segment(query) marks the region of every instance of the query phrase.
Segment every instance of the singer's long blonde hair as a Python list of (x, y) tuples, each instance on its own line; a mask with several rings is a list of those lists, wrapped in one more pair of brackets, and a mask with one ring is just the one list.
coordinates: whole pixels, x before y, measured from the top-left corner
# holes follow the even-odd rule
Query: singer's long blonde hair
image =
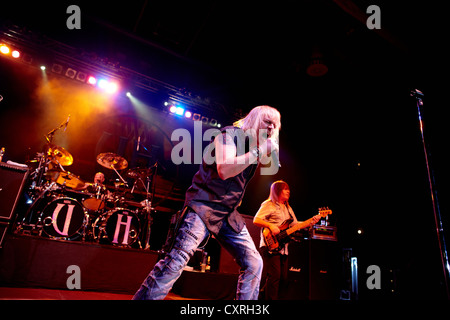
[(272, 138), (278, 140), (279, 135), (279, 131), (281, 127), (281, 116), (278, 110), (270, 106), (266, 105), (262, 105), (254, 108), (243, 118), (233, 123), (233, 125), (240, 128), (245, 131), (251, 129), (256, 133), (261, 127), (263, 120), (267, 117), (274, 123), (275, 127), (273, 133)]

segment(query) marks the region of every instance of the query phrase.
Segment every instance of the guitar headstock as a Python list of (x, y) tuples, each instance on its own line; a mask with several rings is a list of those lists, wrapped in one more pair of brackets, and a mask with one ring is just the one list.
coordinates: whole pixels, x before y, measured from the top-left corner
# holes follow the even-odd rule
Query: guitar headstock
[(321, 217), (325, 217), (330, 214), (332, 214), (332, 210), (327, 207), (323, 207), (319, 208), (319, 215), (321, 215)]

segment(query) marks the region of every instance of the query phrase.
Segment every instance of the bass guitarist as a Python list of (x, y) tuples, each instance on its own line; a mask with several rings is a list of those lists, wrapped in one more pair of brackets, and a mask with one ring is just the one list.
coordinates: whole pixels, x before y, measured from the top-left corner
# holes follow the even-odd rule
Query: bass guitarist
[(270, 249), (274, 247), (272, 243), (267, 243), (267, 233), (275, 239), (285, 228), (297, 225), (299, 227), (307, 227), (316, 223), (320, 220), (321, 216), (317, 215), (308, 220), (306, 224), (298, 221), (293, 211), (288, 202), (290, 195), (290, 190), (289, 185), (285, 182), (280, 180), (275, 182), (271, 185), (269, 198), (262, 203), (252, 222), (257, 226), (262, 228), (261, 231), (260, 252), (263, 259), (263, 272), (261, 286), (261, 290), (264, 294), (263, 299), (270, 300), (275, 300), (279, 299), (280, 288), (287, 283), (288, 265), (287, 263), (288, 249), (287, 243), (275, 243), (276, 250)]

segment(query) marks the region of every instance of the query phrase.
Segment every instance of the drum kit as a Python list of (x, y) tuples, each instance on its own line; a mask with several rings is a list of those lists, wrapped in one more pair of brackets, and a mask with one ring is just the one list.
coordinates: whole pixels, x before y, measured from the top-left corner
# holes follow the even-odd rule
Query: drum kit
[[(43, 153), (37, 153), (36, 157), (27, 164), (32, 168), (30, 173), (28, 193), (31, 204), (21, 220), (17, 222), (16, 232), (41, 236), (62, 240), (77, 241), (86, 241), (123, 247), (129, 247), (141, 249), (150, 249), (150, 233), (154, 209), (151, 205), (154, 194), (150, 192), (157, 169), (157, 163), (150, 168), (132, 168), (125, 171), (126, 177), (134, 181), (131, 188), (119, 172), (128, 168), (128, 161), (115, 153), (102, 153), (97, 156), (97, 163), (103, 167), (114, 171), (118, 178), (113, 186), (107, 186), (97, 180), (93, 183), (87, 183), (74, 174), (64, 168), (73, 164), (73, 157), (67, 150), (52, 143), (48, 138)], [(131, 200), (126, 196), (134, 193), (138, 190), (145, 190), (139, 194), (145, 195), (142, 201)]]

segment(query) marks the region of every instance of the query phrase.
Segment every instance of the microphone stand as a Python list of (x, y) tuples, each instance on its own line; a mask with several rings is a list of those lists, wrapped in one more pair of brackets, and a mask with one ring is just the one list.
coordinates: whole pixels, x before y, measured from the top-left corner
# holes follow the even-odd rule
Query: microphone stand
[(429, 185), (434, 217), (440, 253), (444, 276), (444, 281), (447, 297), (450, 301), (450, 293), (448, 284), (448, 280), (450, 271), (450, 267), (444, 234), (444, 230), (438, 202), (437, 193), (435, 186), (435, 182), (433, 174), (433, 171), (430, 167), (429, 158), (431, 158), (431, 155), (427, 149), (424, 135), (422, 115), (421, 114), (421, 108), (423, 107), (423, 103), (422, 99), (424, 96), (422, 92), (416, 89), (411, 91), (410, 95), (416, 99), (419, 123), (424, 153)]
[(56, 131), (57, 131), (63, 127), (64, 126), (66, 126), (66, 129), (69, 122), (70, 118), (70, 113), (68, 117), (68, 118), (57, 127), (53, 129), (49, 132), (47, 133), (45, 137), (48, 143), (52, 143), (53, 137)]
[(151, 175), (151, 180), (149, 174), (147, 177), (147, 186), (145, 187), (146, 191), (145, 210), (147, 214), (147, 229), (145, 242), (145, 246), (144, 250), (150, 250), (150, 240), (151, 230), (153, 222), (152, 212), (154, 209), (152, 206), (154, 198), (155, 192), (155, 180), (157, 175), (158, 161), (153, 165), (154, 170)]

